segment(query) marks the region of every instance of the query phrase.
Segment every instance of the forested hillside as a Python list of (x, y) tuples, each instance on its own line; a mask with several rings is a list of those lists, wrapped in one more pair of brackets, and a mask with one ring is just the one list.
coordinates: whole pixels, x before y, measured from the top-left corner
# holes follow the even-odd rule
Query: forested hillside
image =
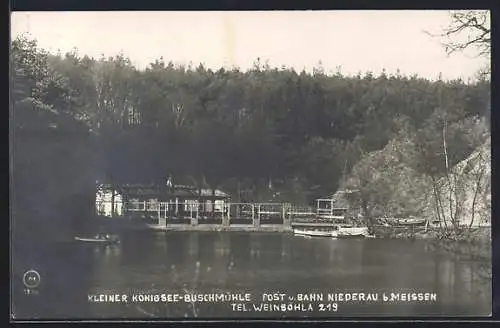
[[(14, 160), (14, 194), (23, 211), (44, 211), (48, 213), (67, 207), (70, 214), (77, 207), (95, 186), (96, 180), (111, 183), (147, 183), (171, 177), (177, 183), (187, 183), (225, 189), (241, 200), (269, 200), (287, 194), (287, 201), (307, 203), (318, 197), (330, 194), (345, 184), (355, 184), (366, 196), (364, 207), (388, 205), (383, 210), (413, 208), (402, 199), (389, 201), (388, 193), (398, 193), (415, 202), (411, 189), (422, 179), (438, 179), (482, 144), (488, 132), (490, 81), (481, 78), (473, 81), (432, 81), (416, 76), (361, 73), (356, 76), (346, 76), (339, 72), (329, 75), (319, 67), (311, 74), (286, 68), (273, 68), (257, 60), (253, 68), (245, 72), (235, 69), (210, 70), (202, 66), (176, 66), (161, 57), (144, 70), (137, 70), (124, 55), (108, 58), (92, 58), (76, 53), (50, 54), (37, 47), (36, 41), (18, 37), (11, 45)], [(446, 140), (446, 162), (443, 156), (443, 135)], [(408, 181), (392, 181), (397, 175)], [(70, 206), (69, 195), (75, 195)]]

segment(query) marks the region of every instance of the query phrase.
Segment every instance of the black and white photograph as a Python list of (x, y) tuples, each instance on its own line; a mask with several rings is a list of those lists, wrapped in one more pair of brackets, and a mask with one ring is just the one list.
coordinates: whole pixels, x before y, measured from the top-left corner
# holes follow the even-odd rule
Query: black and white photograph
[(10, 38), (10, 321), (55, 320), (196, 320), (389, 318), (488, 317), (492, 314), (490, 74), (490, 11), (470, 10), (116, 11), (20, 11), (11, 13)]

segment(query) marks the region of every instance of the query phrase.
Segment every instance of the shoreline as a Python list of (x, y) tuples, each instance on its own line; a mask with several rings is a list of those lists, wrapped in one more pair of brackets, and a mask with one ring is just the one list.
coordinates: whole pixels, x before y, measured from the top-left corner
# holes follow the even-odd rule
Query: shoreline
[[(191, 231), (234, 232), (274, 232), (289, 233), (294, 231), (294, 227), (281, 224), (263, 224), (256, 226), (249, 224), (228, 225), (212, 224), (202, 224), (192, 225), (187, 223), (185, 224), (169, 224), (165, 226), (147, 225), (139, 230), (160, 231)], [(421, 230), (415, 231), (408, 230), (400, 231), (396, 231), (390, 228), (376, 228), (374, 232), (376, 239), (407, 239), (430, 240), (441, 240), (440, 235), (443, 231), (438, 227), (429, 228), (426, 232)], [(491, 227), (485, 226), (483, 227), (472, 227), (470, 231), (466, 231), (462, 236), (472, 236), (481, 239), (491, 239)]]
[(385, 229), (376, 230), (375, 233), (378, 239), (395, 239), (418, 240), (423, 240), (439, 242), (454, 242), (459, 243), (463, 242), (468, 243), (491, 243), (491, 226), (485, 226), (481, 227), (471, 227), (470, 230), (466, 229), (457, 234), (452, 228), (444, 229), (437, 227), (430, 228), (426, 231), (418, 230), (420, 231), (403, 231), (397, 232), (393, 230)]
[(228, 226), (205, 224), (207, 225), (201, 224), (196, 225), (184, 224), (171, 224), (166, 226), (150, 226), (146, 227), (147, 230), (156, 231), (198, 231), (229, 232), (279, 232), (284, 233), (293, 232), (293, 228), (286, 226), (282, 224), (273, 224), (256, 226), (250, 225), (232, 225)]

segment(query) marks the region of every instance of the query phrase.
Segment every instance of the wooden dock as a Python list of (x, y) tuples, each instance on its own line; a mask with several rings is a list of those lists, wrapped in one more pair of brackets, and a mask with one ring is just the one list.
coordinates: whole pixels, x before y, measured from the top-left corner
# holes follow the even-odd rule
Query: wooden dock
[(188, 224), (170, 224), (166, 226), (154, 225), (150, 225), (149, 228), (156, 231), (213, 231), (220, 232), (224, 231), (239, 232), (292, 232), (293, 230), (290, 226), (286, 226), (282, 224), (275, 224), (261, 225), (257, 227), (253, 225), (231, 225), (227, 226), (206, 224), (200, 224), (195, 226)]
[(142, 228), (164, 231), (271, 231), (282, 232), (293, 231), (294, 227), (309, 228), (333, 228), (336, 220), (343, 219), (343, 216), (335, 215), (334, 208), (326, 210), (319, 208), (315, 210), (307, 206), (297, 206), (287, 203), (237, 203), (225, 202), (208, 208), (203, 204), (186, 204), (179, 202), (163, 202), (149, 203), (145, 201), (138, 202), (127, 202), (123, 210), (123, 216), (131, 218), (135, 222), (139, 222)]
[(193, 220), (191, 223), (174, 223), (170, 220), (162, 220), (157, 224), (148, 224), (147, 228), (159, 231), (234, 231), (257, 232), (291, 232), (295, 228), (334, 228), (337, 224), (330, 222), (295, 222), (287, 220), (279, 224), (275, 224), (263, 223), (256, 219), (255, 218), (252, 224), (231, 223), (230, 221), (225, 221), (218, 224), (208, 224)]

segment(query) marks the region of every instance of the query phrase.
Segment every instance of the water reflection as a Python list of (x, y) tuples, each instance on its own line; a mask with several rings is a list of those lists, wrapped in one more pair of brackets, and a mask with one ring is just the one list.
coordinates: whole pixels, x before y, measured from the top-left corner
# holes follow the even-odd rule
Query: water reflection
[[(383, 291), (420, 291), (437, 292), (440, 301), (431, 307), (414, 304), (395, 307), (381, 304), (376, 308), (364, 308), (365, 313), (377, 313), (381, 311), (387, 314), (402, 315), (434, 314), (445, 313), (452, 314), (473, 313), (478, 315), (490, 313), (490, 282), (477, 279), (478, 264), (474, 262), (460, 261), (442, 252), (433, 250), (425, 242), (415, 242), (380, 240), (335, 240), (324, 238), (304, 238), (285, 234), (263, 233), (207, 233), (170, 232), (144, 234), (124, 238), (121, 244), (116, 247), (94, 248), (95, 269), (92, 284), (94, 289), (119, 290), (194, 290), (200, 292), (249, 290), (256, 293), (281, 289), (292, 292), (297, 290)], [(347, 306), (342, 314), (357, 313), (359, 308)], [(121, 307), (122, 315), (126, 317), (128, 309)]]
[(259, 234), (250, 234), (249, 237), (249, 243), (248, 247), (253, 264), (254, 263), (258, 263), (258, 259), (260, 258), (261, 248), (261, 239)]

